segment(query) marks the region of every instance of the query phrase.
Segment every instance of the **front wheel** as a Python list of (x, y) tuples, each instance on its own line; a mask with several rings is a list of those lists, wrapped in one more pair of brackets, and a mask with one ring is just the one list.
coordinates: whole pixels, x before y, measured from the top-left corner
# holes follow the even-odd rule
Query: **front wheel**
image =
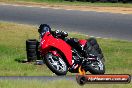
[(56, 56), (51, 53), (47, 53), (45, 56), (44, 60), (46, 64), (51, 71), (57, 75), (66, 75), (68, 70), (67, 66), (63, 59), (59, 56)]

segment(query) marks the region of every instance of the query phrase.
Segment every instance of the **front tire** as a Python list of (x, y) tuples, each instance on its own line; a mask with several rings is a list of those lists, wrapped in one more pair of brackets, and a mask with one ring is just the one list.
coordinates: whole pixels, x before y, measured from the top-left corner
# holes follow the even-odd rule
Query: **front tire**
[(44, 61), (50, 70), (54, 73), (59, 76), (64, 75), (66, 75), (68, 70), (67, 66), (63, 59), (59, 56), (56, 56), (51, 53), (47, 53), (45, 56)]

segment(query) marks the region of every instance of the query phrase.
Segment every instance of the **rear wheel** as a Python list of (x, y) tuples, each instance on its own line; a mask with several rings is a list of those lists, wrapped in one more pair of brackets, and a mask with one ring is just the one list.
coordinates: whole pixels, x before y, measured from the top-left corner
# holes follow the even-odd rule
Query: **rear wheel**
[(101, 62), (100, 58), (98, 61), (94, 61), (88, 66), (89, 68), (89, 72), (93, 74), (104, 74), (105, 72), (105, 66), (103, 62), (102, 60)]
[(29, 62), (31, 62), (37, 59), (37, 55), (38, 51), (37, 53), (38, 49), (38, 41), (35, 39), (29, 39), (27, 40), (26, 41), (26, 46), (27, 60)]
[(89, 64), (88, 68), (89, 66), (89, 72), (93, 74), (104, 74), (105, 72), (105, 63), (104, 65), (105, 60), (101, 49), (96, 39), (94, 38), (89, 38), (87, 44), (88, 45), (87, 48), (86, 47), (88, 53), (92, 55), (96, 56), (97, 60), (98, 61), (93, 61)]
[(57, 75), (66, 75), (68, 70), (67, 66), (63, 59), (59, 56), (56, 56), (51, 53), (47, 53), (45, 56), (44, 61), (50, 70)]
[(91, 50), (89, 51), (93, 50), (91, 51), (97, 54), (97, 57), (98, 55), (100, 59), (104, 62), (105, 62), (105, 59), (101, 49), (96, 39), (94, 38), (89, 38), (88, 41), (89, 45), (91, 45)]

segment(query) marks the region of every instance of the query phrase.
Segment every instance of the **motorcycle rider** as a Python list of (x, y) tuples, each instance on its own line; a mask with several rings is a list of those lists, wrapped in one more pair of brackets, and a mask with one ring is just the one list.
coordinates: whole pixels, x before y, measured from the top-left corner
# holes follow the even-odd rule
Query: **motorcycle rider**
[[(77, 50), (83, 52), (84, 56), (87, 57), (89, 56), (89, 52), (91, 51), (91, 47), (90, 49), (91, 45), (88, 41), (85, 46), (82, 47), (80, 44), (78, 39), (76, 38), (65, 38), (69, 35), (68, 34), (67, 32), (58, 30), (52, 31), (49, 25), (45, 24), (41, 24), (38, 30), (38, 31), (40, 34), (40, 38), (42, 38), (44, 33), (46, 33), (44, 32), (48, 30), (51, 34), (52, 33), (53, 36), (59, 38), (63, 39), (65, 41), (69, 44), (73, 46), (72, 47), (76, 48), (74, 49), (79, 49)], [(81, 61), (77, 61), (73, 63), (72, 68), (68, 69), (71, 71), (73, 71), (73, 69), (77, 69), (78, 68), (78, 64), (80, 63), (77, 63)]]

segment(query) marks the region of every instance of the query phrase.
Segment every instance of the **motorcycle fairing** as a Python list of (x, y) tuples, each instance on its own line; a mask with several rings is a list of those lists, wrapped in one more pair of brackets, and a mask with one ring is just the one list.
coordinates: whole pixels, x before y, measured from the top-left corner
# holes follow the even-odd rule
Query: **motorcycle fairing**
[(85, 46), (85, 45), (87, 41), (88, 40), (79, 40), (80, 45)]
[(58, 38), (58, 39), (53, 37), (50, 33), (51, 32), (47, 32), (43, 37), (41, 41), (40, 47), (42, 48), (40, 48), (43, 53), (46, 54), (47, 52), (48, 51), (53, 47), (59, 50), (64, 54), (69, 65), (72, 66), (72, 51), (71, 46), (67, 44), (64, 40)]

